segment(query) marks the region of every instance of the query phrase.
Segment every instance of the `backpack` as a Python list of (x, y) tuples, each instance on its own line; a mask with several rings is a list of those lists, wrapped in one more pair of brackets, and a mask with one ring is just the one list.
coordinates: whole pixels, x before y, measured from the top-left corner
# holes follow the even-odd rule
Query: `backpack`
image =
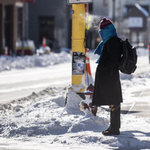
[(123, 45), (122, 50), (122, 52), (121, 57), (118, 63), (119, 65), (119, 70), (123, 73), (129, 74), (134, 73), (137, 67), (136, 65), (137, 63), (137, 57), (136, 48), (131, 45), (128, 40), (127, 38), (124, 42), (122, 39), (122, 47)]
[(131, 45), (128, 40), (129, 39), (123, 40), (118, 37), (114, 37), (120, 39), (122, 43), (121, 56), (118, 63), (118, 67), (121, 72), (126, 74), (130, 74), (134, 73), (137, 67), (136, 65), (137, 63), (137, 55), (136, 48)]

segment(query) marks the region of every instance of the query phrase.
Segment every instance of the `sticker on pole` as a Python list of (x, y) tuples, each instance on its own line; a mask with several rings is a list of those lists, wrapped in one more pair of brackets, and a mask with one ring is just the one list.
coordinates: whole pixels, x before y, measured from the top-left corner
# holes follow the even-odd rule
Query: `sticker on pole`
[(83, 75), (85, 71), (85, 67), (86, 57), (84, 53), (80, 52), (73, 52), (72, 67), (72, 74), (75, 75)]
[(92, 0), (68, 0), (68, 4), (77, 4), (88, 3), (92, 3)]

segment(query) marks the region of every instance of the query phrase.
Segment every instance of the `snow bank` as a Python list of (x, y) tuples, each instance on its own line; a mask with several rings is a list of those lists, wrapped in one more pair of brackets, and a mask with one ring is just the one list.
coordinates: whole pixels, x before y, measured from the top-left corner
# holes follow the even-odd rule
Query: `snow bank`
[[(71, 54), (64, 51), (60, 52), (62, 53), (55, 53), (51, 52), (51, 53), (47, 55), (43, 55), (37, 56), (38, 55), (28, 56), (21, 57), (19, 56), (15, 57), (5, 56), (4, 55), (0, 56), (0, 72), (3, 71), (14, 69), (23, 69), (28, 68), (41, 67), (45, 67), (50, 65), (54, 65), (65, 62), (69, 62), (73, 59), (72, 58)], [(143, 48), (138, 48), (137, 51), (138, 56), (143, 56), (148, 55), (148, 50)], [(98, 55), (94, 55), (94, 50), (90, 50), (89, 52), (90, 56), (90, 60), (94, 60), (98, 59)], [(125, 78), (129, 76), (125, 76), (121, 78)]]
[(50, 65), (54, 65), (68, 61), (71, 61), (71, 54), (67, 53), (68, 52), (55, 53), (51, 52), (49, 55), (45, 55), (37, 56), (38, 55), (30, 56), (26, 56), (22, 57), (18, 56), (16, 57), (4, 56), (0, 56), (0, 72), (2, 71), (14, 69), (21, 69), (37, 67), (45, 67)]

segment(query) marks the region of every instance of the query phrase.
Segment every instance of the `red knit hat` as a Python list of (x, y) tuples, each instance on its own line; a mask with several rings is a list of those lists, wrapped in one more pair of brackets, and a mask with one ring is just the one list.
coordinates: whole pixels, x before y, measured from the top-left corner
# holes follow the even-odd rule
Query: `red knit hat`
[(99, 26), (100, 30), (104, 29), (105, 27), (111, 24), (113, 24), (113, 22), (105, 17), (101, 19), (103, 20), (100, 21), (100, 25)]

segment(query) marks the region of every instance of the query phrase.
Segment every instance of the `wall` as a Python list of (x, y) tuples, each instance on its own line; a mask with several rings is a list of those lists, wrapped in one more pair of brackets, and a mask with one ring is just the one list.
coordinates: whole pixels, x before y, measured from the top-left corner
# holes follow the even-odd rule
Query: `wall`
[(68, 47), (70, 43), (69, 43), (71, 38), (70, 31), (69, 22), (70, 12), (68, 3), (67, 5), (67, 0), (36, 0), (35, 3), (31, 4), (29, 4), (29, 38), (34, 41), (37, 48), (40, 46), (39, 39), (39, 26), (38, 18), (42, 16), (49, 16), (54, 17), (54, 38), (55, 42), (54, 47), (56, 49), (62, 47)]
[(11, 16), (10, 19), (10, 28), (9, 26), (10, 35), (7, 35), (8, 38), (9, 36), (9, 49), (11, 49), (14, 53), (16, 49), (17, 32), (17, 7), (16, 2), (21, 1), (19, 0), (0, 0), (0, 55), (4, 54), (4, 49), (6, 45), (5, 45), (7, 41), (6, 42), (5, 35), (5, 6), (9, 5), (10, 7)]
[(108, 16), (108, 12), (109, 0), (93, 0), (93, 15), (98, 15), (102, 17), (107, 16)]

